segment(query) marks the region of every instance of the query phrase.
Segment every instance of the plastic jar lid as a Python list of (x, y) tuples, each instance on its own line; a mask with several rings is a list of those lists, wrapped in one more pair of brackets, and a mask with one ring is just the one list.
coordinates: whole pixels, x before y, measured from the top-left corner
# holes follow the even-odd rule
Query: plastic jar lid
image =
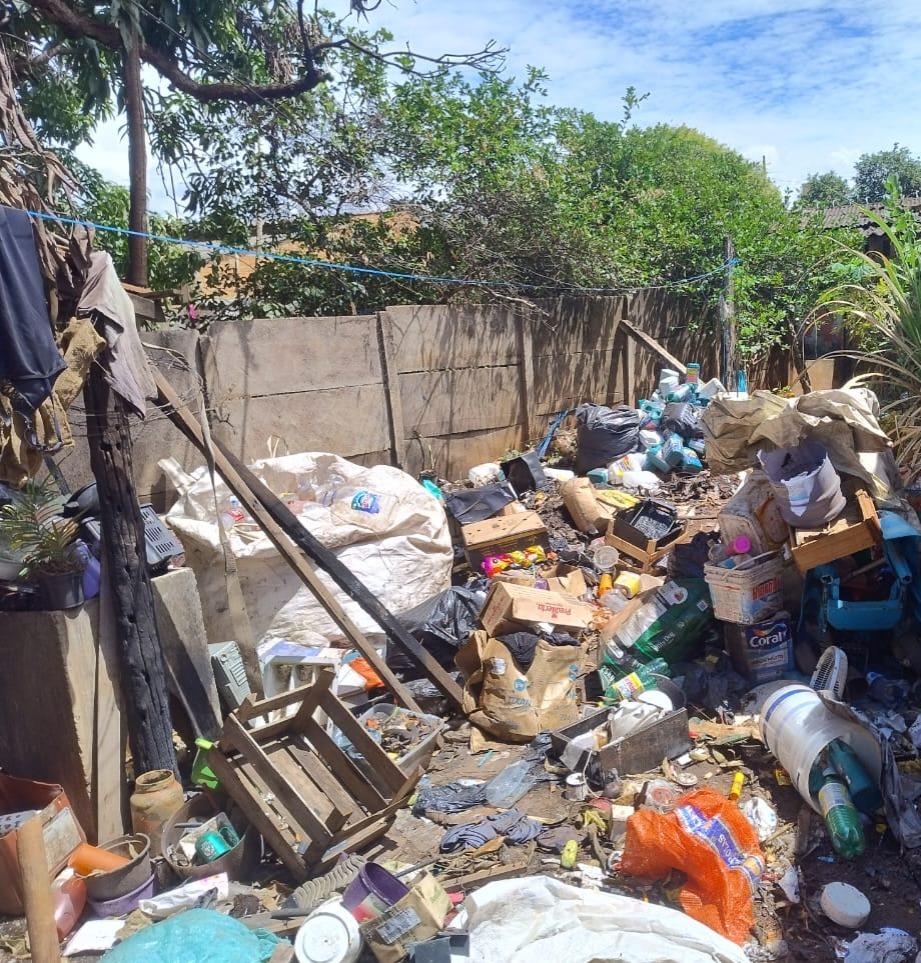
[(341, 904), (340, 900), (334, 899), (322, 905), (310, 915), (297, 931), (294, 946), (297, 963), (354, 963), (358, 958), (362, 943), (357, 921)]
[(846, 927), (856, 929), (864, 923), (870, 914), (871, 906), (869, 901), (863, 893), (849, 884), (842, 882), (834, 882), (824, 886), (820, 899), (820, 904), (823, 911), (832, 921)]

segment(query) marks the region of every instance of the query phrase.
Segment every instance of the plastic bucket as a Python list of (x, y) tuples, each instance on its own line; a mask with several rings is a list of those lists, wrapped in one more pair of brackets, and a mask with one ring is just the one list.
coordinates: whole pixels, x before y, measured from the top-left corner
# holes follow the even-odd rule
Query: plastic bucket
[(771, 694), (762, 706), (759, 724), (761, 739), (789, 774), (800, 795), (819, 813), (821, 809), (809, 793), (809, 778), (812, 767), (823, 750), (833, 739), (840, 739), (853, 749), (870, 775), (878, 781), (881, 773), (882, 761), (878, 744), (869, 731), (856, 722), (837, 715), (828, 708), (815, 690), (800, 684), (791, 684)]
[(119, 897), (107, 900), (98, 900), (88, 899), (87, 902), (90, 907), (100, 918), (125, 916), (130, 913), (138, 907), (139, 902), (152, 896), (154, 891), (156, 875), (152, 874), (148, 879), (133, 891)]
[(295, 955), (298, 963), (354, 963), (359, 957), (362, 941), (358, 925), (353, 915), (345, 908), (340, 900), (336, 898), (318, 907), (298, 929), (294, 944)]
[(358, 874), (345, 891), (342, 902), (344, 907), (349, 910), (359, 923), (377, 918), (409, 893), (409, 889), (398, 879), (378, 864), (369, 862), (359, 870)]

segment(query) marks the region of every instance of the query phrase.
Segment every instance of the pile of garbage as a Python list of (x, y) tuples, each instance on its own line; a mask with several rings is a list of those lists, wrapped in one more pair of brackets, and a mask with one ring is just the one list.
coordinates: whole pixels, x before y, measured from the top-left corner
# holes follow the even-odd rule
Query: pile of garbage
[[(890, 852), (921, 846), (921, 705), (917, 683), (921, 527), (868, 391), (834, 389), (785, 400), (767, 392), (728, 392), (688, 364), (685, 376), (663, 369), (656, 392), (634, 408), (582, 404), (574, 413), (575, 447), (568, 459), (553, 454), (552, 440), (496, 463), (474, 466), (465, 484), (413, 479), (393, 467), (364, 468), (327, 453), (290, 455), (251, 466), (297, 519), (370, 587), (416, 648), (387, 629), (337, 584), (342, 616), (294, 579), (261, 527), (219, 479), (169, 469), (181, 495), (166, 518), (196, 572), (207, 621), (222, 550), (231, 542), (258, 643), (263, 693), (251, 694), (235, 642), (211, 646), (224, 716), (216, 738), (199, 738), (182, 773), (137, 773), (129, 834), (89, 845), (62, 786), (0, 775), (0, 848), (24, 853), (35, 815), (46, 829), (56, 935), (69, 954), (104, 953), (106, 961), (201, 960), (218, 944), (222, 960), (377, 961), (531, 960), (544, 949), (573, 959), (731, 961), (784, 959), (790, 949), (852, 961), (914, 959), (916, 935), (888, 923), (864, 891)], [(29, 908), (30, 883), (12, 857), (0, 910), (14, 916)], [(689, 489), (714, 497), (712, 517)]]

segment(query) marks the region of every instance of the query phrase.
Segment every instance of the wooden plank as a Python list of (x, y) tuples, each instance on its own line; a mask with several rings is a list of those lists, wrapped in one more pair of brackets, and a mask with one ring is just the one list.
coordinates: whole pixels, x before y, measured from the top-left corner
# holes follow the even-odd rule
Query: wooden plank
[[(357, 581), (339, 559), (303, 527), (295, 515), (259, 479), (228, 452), (219, 442), (214, 442), (215, 465), (225, 482), (276, 547), (282, 557), (308, 587), (350, 641), (364, 656), (401, 705), (418, 712), (418, 705), (375, 648), (346, 614), (336, 599), (320, 580), (307, 558), (313, 559), (323, 566), (337, 584), (361, 605), (399, 646), (418, 662), (425, 673), (459, 709), (463, 705), (461, 688), (388, 610)], [(164, 377), (156, 372), (155, 377), (160, 397), (173, 408), (171, 416), (189, 438), (204, 452), (206, 448), (200, 424), (182, 403)]]
[(402, 468), (406, 463), (405, 433), (399, 382), (393, 338), (392, 322), (385, 311), (378, 313), (378, 330), (381, 360), (392, 444), (392, 464)]
[(268, 440), (273, 436), (282, 440), (281, 451), (330, 451), (349, 456), (389, 449), (391, 444), (384, 385), (376, 384), (243, 399), (214, 400), (215, 413), (213, 435), (245, 460), (266, 456)]
[(424, 435), (440, 435), (492, 428), (499, 428), (520, 422), (521, 401), (517, 366), (490, 366), (404, 373), (400, 378), (402, 406), (405, 429), (408, 433), (417, 432)]
[(314, 754), (307, 752), (303, 754), (303, 762), (290, 753), (289, 739), (273, 744), (267, 755), (282, 777), (292, 785), (301, 787), (301, 794), (308, 800), (312, 810), (316, 813), (323, 823), (328, 837), (345, 826), (354, 810), (354, 803), (343, 810), (335, 805), (313, 775), (314, 771), (321, 771), (328, 775), (319, 760)]
[[(334, 808), (348, 817), (360, 810), (355, 800), (343, 789), (342, 785), (330, 772), (323, 761), (309, 745), (302, 746), (295, 742), (290, 742), (285, 747), (285, 751), (308, 772), (310, 776), (320, 789), (326, 794)], [(302, 734), (298, 740), (305, 739)]]
[(54, 902), (49, 875), (41, 815), (35, 814), (21, 825), (17, 833), (16, 848), (24, 908), (29, 938), (30, 959), (37, 963), (57, 963), (61, 960), (60, 949), (55, 926)]
[(319, 756), (348, 791), (370, 812), (378, 812), (387, 807), (387, 801), (369, 781), (366, 776), (340, 748), (315, 720), (309, 718), (303, 726), (303, 735), (314, 748)]
[(376, 331), (376, 320), (373, 316), (316, 318), (283, 318), (214, 323), (203, 340), (203, 364), (210, 397), (217, 404), (232, 398), (254, 398), (321, 389), (377, 384), (383, 380)]
[(214, 747), (208, 753), (208, 763), (227, 792), (234, 800), (295, 878), (298, 882), (308, 879), (308, 870), (303, 860), (294, 849), (294, 844), (278, 821), (277, 815), (267, 808), (266, 804), (257, 800), (218, 747)]
[(510, 449), (522, 449), (526, 441), (522, 426), (516, 423), (496, 429), (489, 429), (458, 434), (438, 436), (418, 436), (407, 439), (407, 470), (414, 475), (425, 469), (435, 467), (441, 474), (450, 479), (465, 478), (469, 467), (485, 462), (495, 461)]
[(603, 351), (562, 354), (536, 358), (534, 362), (535, 392), (535, 408), (538, 414), (548, 415), (573, 407), (584, 401), (603, 403), (612, 399), (620, 386), (610, 386), (610, 371), (617, 362), (616, 349), (610, 348)]
[(384, 809), (372, 814), (357, 822), (346, 827), (332, 837), (328, 849), (334, 849), (344, 842), (351, 841), (357, 835), (367, 828), (373, 826), (382, 820), (388, 821), (403, 805), (406, 797), (402, 796), (389, 803)]
[(396, 764), (335, 695), (328, 692), (323, 695), (319, 704), (342, 733), (368, 762), (372, 780), (379, 788), (383, 788), (386, 798), (391, 798), (402, 786), (405, 780), (405, 775)]
[(564, 296), (556, 298), (539, 300), (535, 303), (535, 318), (534, 337), (537, 357), (555, 354), (570, 354), (607, 352), (613, 348), (619, 321), (624, 312), (625, 297), (603, 297)]
[(843, 514), (822, 529), (791, 528), (791, 554), (799, 571), (804, 573), (816, 567), (882, 544), (882, 532), (877, 511), (873, 500), (865, 490), (846, 486), (845, 491), (848, 502)]
[(532, 329), (536, 319), (528, 312), (522, 311), (516, 315), (516, 322), (520, 359), (519, 363), (520, 377), (521, 421), (525, 438), (529, 442), (533, 440), (534, 430), (534, 424), (532, 420), (532, 411), (535, 407), (534, 353), (532, 337)]
[[(286, 704), (299, 701), (300, 705), (296, 713), (292, 716), (251, 729), (251, 734), (261, 742), (265, 742), (287, 732), (299, 732), (298, 716), (312, 716), (317, 709), (323, 689), (316, 684), (291, 691), (302, 693), (299, 700), (286, 700)], [(248, 699), (237, 713), (238, 717), (241, 710), (245, 707), (247, 711), (247, 719), (264, 715), (266, 710), (259, 711), (260, 703), (252, 702)], [(331, 684), (332, 673), (320, 673), (319, 677), (321, 681), (326, 679), (326, 688)]]
[(232, 714), (225, 721), (219, 745), (224, 748), (229, 743), (247, 760), (256, 774), (290, 814), (294, 821), (313, 841), (325, 843), (329, 835), (323, 820), (325, 816), (316, 814), (306, 796), (308, 791), (305, 780), (291, 781), (280, 773), (262, 748)]
[(684, 362), (679, 360), (648, 334), (626, 318), (622, 318), (620, 324), (631, 336), (641, 343), (651, 351), (656, 354), (672, 367), (680, 372), (684, 371)]
[[(240, 722), (245, 722), (294, 705), (301, 705), (308, 697), (315, 687), (315, 684), (308, 684), (262, 700), (255, 699), (252, 695), (248, 696), (234, 714)], [(314, 709), (320, 700), (318, 694), (314, 704)]]
[(400, 373), (484, 365), (516, 365), (519, 359), (513, 312), (508, 306), (492, 304), (468, 305), (386, 306), (392, 326), (397, 365)]

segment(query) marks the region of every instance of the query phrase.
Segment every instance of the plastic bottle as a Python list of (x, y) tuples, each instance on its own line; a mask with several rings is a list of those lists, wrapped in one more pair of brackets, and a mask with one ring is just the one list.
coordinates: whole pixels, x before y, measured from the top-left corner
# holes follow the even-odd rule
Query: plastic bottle
[(613, 587), (613, 580), (611, 574), (608, 572), (604, 572), (600, 577), (596, 592), (597, 598), (601, 599), (611, 592)]
[(733, 779), (728, 795), (728, 799), (731, 801), (739, 801), (744, 783), (745, 777), (743, 772), (736, 772)]
[(866, 769), (853, 749), (841, 739), (835, 739), (829, 745), (827, 750), (830, 763), (845, 782), (854, 805), (860, 812), (870, 816), (883, 805), (883, 799), (878, 786)]
[(236, 496), (229, 496), (223, 504), (221, 513), (219, 517), (220, 522), (226, 531), (230, 531), (238, 524), (246, 518), (246, 513), (242, 508), (240, 501)]
[(610, 685), (605, 691), (605, 697), (606, 701), (616, 702), (625, 699), (630, 699), (650, 688), (655, 688), (654, 675), (669, 675), (669, 667), (665, 659), (654, 659), (646, 665), (641, 666), (626, 676)]
[(636, 659), (612, 640), (606, 642), (602, 664), (599, 668), (606, 687), (612, 683), (641, 668), (646, 667), (644, 663)]
[(627, 605), (629, 600), (625, 594), (618, 589), (609, 589), (600, 599), (602, 606), (613, 614), (620, 612)]
[(536, 777), (532, 771), (532, 763), (525, 760), (521, 760), (508, 766), (498, 774), (486, 785), (485, 792), (487, 803), (497, 808), (509, 808), (532, 788), (536, 781)]
[(86, 885), (83, 879), (76, 875), (73, 869), (67, 868), (61, 872), (52, 884), (53, 911), (58, 940), (63, 940), (73, 929), (84, 910), (87, 897)]
[(834, 851), (844, 859), (852, 859), (863, 854), (865, 847), (865, 838), (860, 816), (852, 801), (846, 785), (832, 765), (827, 764), (822, 771), (823, 781), (818, 793), (818, 800)]

